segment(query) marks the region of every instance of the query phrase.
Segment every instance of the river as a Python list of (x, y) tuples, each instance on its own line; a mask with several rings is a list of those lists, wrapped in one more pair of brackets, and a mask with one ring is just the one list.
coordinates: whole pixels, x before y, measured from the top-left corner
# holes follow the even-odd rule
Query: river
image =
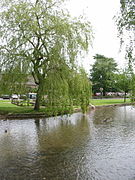
[(101, 107), (91, 111), (85, 115), (79, 113), (75, 113), (70, 116), (57, 117), (42, 119), (32, 119), (10, 120), (0, 120), (0, 180), (135, 180), (135, 108), (132, 106), (124, 106), (120, 107)]

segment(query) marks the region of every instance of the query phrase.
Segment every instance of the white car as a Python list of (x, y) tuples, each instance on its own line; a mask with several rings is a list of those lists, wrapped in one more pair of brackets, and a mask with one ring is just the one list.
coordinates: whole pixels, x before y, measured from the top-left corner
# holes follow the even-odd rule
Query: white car
[(10, 97), (13, 99), (19, 99), (19, 96), (16, 94), (14, 94)]

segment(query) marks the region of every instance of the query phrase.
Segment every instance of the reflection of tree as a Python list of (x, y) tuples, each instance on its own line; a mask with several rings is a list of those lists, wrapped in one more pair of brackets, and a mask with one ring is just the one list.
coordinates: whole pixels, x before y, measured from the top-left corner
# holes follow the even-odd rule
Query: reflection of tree
[[(0, 135), (0, 147), (2, 147), (0, 151), (0, 157), (2, 154), (2, 159), (0, 159), (0, 179), (8, 178), (14, 180), (17, 175), (20, 180), (25, 179), (32, 179), (33, 177), (40, 180), (44, 177), (49, 180), (49, 179), (53, 180), (54, 177), (58, 177), (58, 179), (70, 179), (70, 177), (75, 180), (78, 170), (78, 164), (80, 165), (82, 163), (84, 156), (84, 152), (83, 148), (85, 148), (87, 140), (90, 134), (89, 129), (89, 123), (86, 117), (80, 113), (77, 113), (68, 117), (65, 116), (56, 118), (41, 119), (37, 119), (34, 121), (24, 121), (18, 122), (12, 121), (10, 128), (10, 131), (6, 134)], [(4, 143), (7, 142), (7, 144)], [(5, 176), (2, 175), (5, 174)]]
[[(80, 114), (74, 118), (72, 118), (72, 116), (66, 119), (62, 119), (57, 122), (59, 123), (54, 123), (54, 127), (49, 126), (49, 124), (47, 127), (47, 123), (49, 123), (49, 119), (45, 121), (46, 123), (46, 129), (44, 129), (44, 124), (43, 126), (44, 120), (42, 120), (40, 130), (41, 131), (37, 133), (40, 133), (39, 140), (39, 146), (40, 150), (44, 150), (48, 148), (64, 149), (71, 148), (76, 145), (81, 144), (89, 133), (89, 127), (87, 118), (81, 114)], [(55, 118), (54, 121), (56, 121)]]
[(40, 118), (35, 118), (35, 122), (34, 120), (37, 130), (40, 130)]
[(89, 129), (89, 123), (87, 117), (79, 113), (74, 117), (74, 114), (73, 116), (61, 119), (59, 119), (57, 123), (57, 118), (52, 120), (53, 127), (50, 122), (51, 119), (41, 120), (40, 121), (40, 131), (36, 132), (38, 133), (38, 143), (39, 153), (38, 157), (40, 158), (40, 173), (46, 177), (46, 179), (53, 179), (54, 177), (58, 177), (58, 179), (76, 179), (76, 178), (78, 167), (82, 162), (84, 155), (84, 150), (87, 140), (90, 134)]
[[(34, 121), (22, 121), (20, 122), (13, 121), (13, 127), (11, 123), (7, 133), (0, 131), (0, 179), (8, 179), (13, 180), (17, 179), (22, 180), (33, 179), (39, 180), (44, 179), (49, 180), (60, 179), (58, 180), (77, 179), (89, 179), (94, 172), (94, 177), (96, 176), (95, 169), (104, 171), (104, 162), (106, 162), (106, 158), (110, 158), (115, 157), (116, 154), (121, 152), (120, 147), (127, 151), (131, 152), (134, 142), (135, 135), (134, 134), (135, 128), (134, 113), (134, 109), (131, 109), (131, 106), (126, 106), (124, 107), (100, 107), (85, 116), (80, 113), (73, 114), (70, 118), (65, 116), (61, 117), (44, 119), (39, 119), (40, 123), (34, 123)], [(106, 118), (114, 118), (110, 124), (102, 121)], [(1, 128), (5, 127), (0, 122)], [(14, 127), (16, 131), (12, 131)], [(21, 126), (18, 126), (19, 122)], [(127, 150), (127, 144), (129, 149)]]

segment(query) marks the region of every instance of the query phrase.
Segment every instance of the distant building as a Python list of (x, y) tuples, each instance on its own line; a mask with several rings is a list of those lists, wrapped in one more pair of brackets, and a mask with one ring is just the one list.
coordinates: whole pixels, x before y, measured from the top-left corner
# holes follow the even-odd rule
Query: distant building
[[(31, 88), (36, 88), (37, 86), (34, 81), (34, 78), (32, 76), (28, 76), (27, 78), (27, 82), (25, 83), (26, 87)], [(0, 82), (2, 80), (2, 76), (5, 74), (0, 74)]]
[(26, 82), (26, 86), (32, 88), (36, 88), (37, 87), (37, 83), (36, 85), (32, 76), (28, 76), (28, 81)]

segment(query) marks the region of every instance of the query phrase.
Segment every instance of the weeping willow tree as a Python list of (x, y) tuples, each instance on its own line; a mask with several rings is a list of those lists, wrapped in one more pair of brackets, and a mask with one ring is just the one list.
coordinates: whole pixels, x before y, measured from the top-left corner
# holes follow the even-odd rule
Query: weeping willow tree
[(71, 73), (71, 75), (69, 81), (69, 94), (70, 100), (74, 106), (79, 106), (77, 105), (81, 106), (82, 112), (84, 113), (86, 112), (89, 105), (90, 99), (92, 95), (92, 86), (90, 80), (89, 80), (87, 75), (84, 69), (82, 68), (80, 68), (79, 71), (78, 71)]
[(121, 43), (121, 47), (124, 47), (125, 49), (125, 57), (127, 60), (129, 67), (129, 68), (131, 72), (132, 79), (131, 84), (129, 87), (131, 90), (131, 97), (132, 101), (134, 100), (135, 92), (135, 84), (134, 86), (135, 81), (133, 80), (135, 80), (133, 71), (134, 67), (135, 55), (135, 1), (133, 0), (120, 0), (120, 5), (121, 5), (120, 9), (120, 13), (118, 15), (116, 19), (119, 35)]
[[(83, 113), (85, 113), (86, 112), (89, 105), (90, 100), (91, 96), (91, 82), (90, 82), (84, 69), (82, 68), (81, 68), (77, 70), (69, 69), (68, 65), (67, 67), (65, 66), (67, 68), (64, 68), (58, 73), (57, 74), (55, 70), (50, 71), (52, 72), (48, 74), (45, 84), (46, 84), (44, 91), (45, 95), (43, 101), (45, 106), (49, 107), (50, 113), (54, 114), (63, 113), (72, 112), (74, 107), (81, 107)], [(70, 75), (69, 73), (70, 70)]]
[(126, 58), (132, 65), (132, 63), (135, 59), (135, 1), (133, 0), (120, 0), (121, 8), (120, 7), (120, 12), (117, 18), (117, 23), (119, 34), (121, 41), (121, 45), (125, 45), (126, 51)]
[(60, 114), (68, 112), (70, 112), (71, 109), (72, 111), (72, 108), (69, 100), (69, 96), (68, 92), (69, 88), (68, 84), (67, 79), (64, 74), (60, 72), (58, 74), (56, 71), (51, 71), (45, 81), (44, 94), (43, 103), (47, 108), (49, 110), (50, 114), (56, 115), (60, 113)]
[[(66, 73), (70, 74), (70, 69), (75, 67), (77, 57), (81, 55), (88, 50), (89, 44), (91, 44), (91, 40), (92, 34), (90, 23), (86, 21), (83, 17), (76, 18), (72, 18), (68, 12), (68, 11), (63, 9), (63, 4), (64, 0), (40, 0), (36, 1), (30, 0), (19, 0), (21, 1), (13, 0), (8, 1), (4, 0), (1, 7), (0, 18), (0, 46), (1, 64), (3, 69), (14, 67), (14, 64), (20, 64), (26, 66), (29, 74), (31, 73), (37, 86), (37, 96), (35, 105), (34, 109), (39, 110), (44, 92), (44, 88), (47, 86), (46, 82), (49, 75), (49, 72), (51, 77), (52, 70), (54, 71), (59, 83), (62, 87), (61, 78), (61, 73), (61, 69), (67, 66), (69, 67)], [(66, 91), (66, 82), (62, 79)], [(63, 95), (66, 99), (64, 93)]]

